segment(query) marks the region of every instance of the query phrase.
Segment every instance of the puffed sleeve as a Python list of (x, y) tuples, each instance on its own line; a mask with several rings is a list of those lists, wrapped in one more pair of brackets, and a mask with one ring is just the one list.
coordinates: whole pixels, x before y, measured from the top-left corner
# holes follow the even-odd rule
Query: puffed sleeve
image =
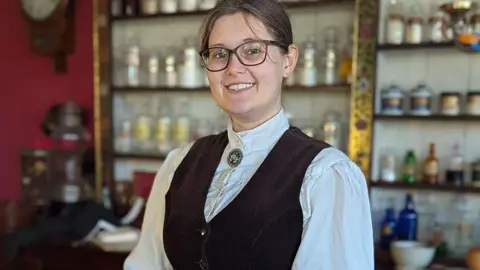
[(156, 175), (153, 186), (146, 205), (145, 215), (143, 221), (140, 238), (136, 246), (127, 258), (124, 264), (124, 270), (168, 270), (173, 269), (165, 253), (163, 242), (163, 232), (165, 209), (165, 195), (169, 189), (174, 172), (192, 145), (182, 148), (176, 149), (169, 153), (160, 169)]
[(307, 198), (305, 207), (310, 214), (304, 225), (302, 240), (294, 262), (293, 269), (298, 270), (374, 270), (374, 251), (371, 215), (367, 184), (361, 170), (351, 161), (346, 159), (321, 169), (321, 173), (317, 174), (312, 169), (312, 174), (306, 175), (305, 181), (310, 183), (305, 187), (304, 198)]

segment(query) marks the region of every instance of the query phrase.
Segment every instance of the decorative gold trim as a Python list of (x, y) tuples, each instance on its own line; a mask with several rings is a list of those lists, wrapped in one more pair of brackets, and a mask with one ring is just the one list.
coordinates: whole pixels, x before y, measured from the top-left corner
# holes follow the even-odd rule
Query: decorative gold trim
[(352, 88), (350, 109), (349, 140), (349, 144), (348, 155), (359, 165), (367, 180), (370, 179), (371, 150), (373, 125), (373, 115), (374, 94), (376, 75), (376, 36), (377, 10), (378, 0), (356, 0), (354, 14), (355, 18), (354, 23), (353, 52), (352, 75)]
[(102, 144), (101, 131), (100, 88), (100, 66), (99, 27), (99, 19), (100, 14), (99, 9), (99, 0), (94, 0), (92, 4), (93, 20), (92, 28), (93, 50), (93, 84), (94, 120), (95, 166), (95, 194), (97, 201), (101, 201), (102, 197), (103, 176), (102, 169), (103, 164), (102, 157)]

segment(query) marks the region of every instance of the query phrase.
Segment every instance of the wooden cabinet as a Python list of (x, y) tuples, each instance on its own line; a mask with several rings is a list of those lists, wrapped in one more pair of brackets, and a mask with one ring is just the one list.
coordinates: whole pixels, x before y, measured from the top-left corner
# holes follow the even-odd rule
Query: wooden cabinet
[(81, 247), (75, 248), (60, 244), (42, 244), (36, 246), (25, 248), (17, 258), (14, 263), (6, 268), (0, 268), (3, 270), (86, 270), (119, 270), (123, 269), (123, 264), (129, 253), (119, 252), (106, 252), (94, 246), (89, 245)]

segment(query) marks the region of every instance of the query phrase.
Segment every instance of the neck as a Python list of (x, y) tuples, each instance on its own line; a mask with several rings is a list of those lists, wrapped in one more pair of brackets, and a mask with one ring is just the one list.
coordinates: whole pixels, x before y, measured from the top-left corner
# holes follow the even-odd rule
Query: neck
[(280, 105), (273, 110), (269, 113), (264, 114), (262, 117), (250, 118), (245, 118), (241, 117), (231, 116), (232, 126), (234, 131), (236, 132), (240, 132), (253, 129), (261, 125), (266, 122), (272, 118), (280, 112), (282, 108), (281, 105)]

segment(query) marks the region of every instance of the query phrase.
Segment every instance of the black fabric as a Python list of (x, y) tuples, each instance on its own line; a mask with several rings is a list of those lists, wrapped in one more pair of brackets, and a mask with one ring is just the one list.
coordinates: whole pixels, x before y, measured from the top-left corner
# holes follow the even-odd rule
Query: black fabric
[(204, 209), (207, 193), (218, 165), (228, 141), (226, 132), (198, 140), (192, 147), (175, 172), (171, 186), (166, 195), (166, 208), (164, 230), (164, 243), (166, 254), (175, 270), (199, 269), (222, 270), (244, 269), (261, 270), (276, 269), (274, 270), (290, 269), (299, 246), (303, 228), (303, 219), (299, 196), (306, 170), (318, 153), (329, 146), (323, 142), (312, 139), (294, 127), (290, 127), (282, 136), (248, 183), (233, 201), (207, 224), (204, 215)]

